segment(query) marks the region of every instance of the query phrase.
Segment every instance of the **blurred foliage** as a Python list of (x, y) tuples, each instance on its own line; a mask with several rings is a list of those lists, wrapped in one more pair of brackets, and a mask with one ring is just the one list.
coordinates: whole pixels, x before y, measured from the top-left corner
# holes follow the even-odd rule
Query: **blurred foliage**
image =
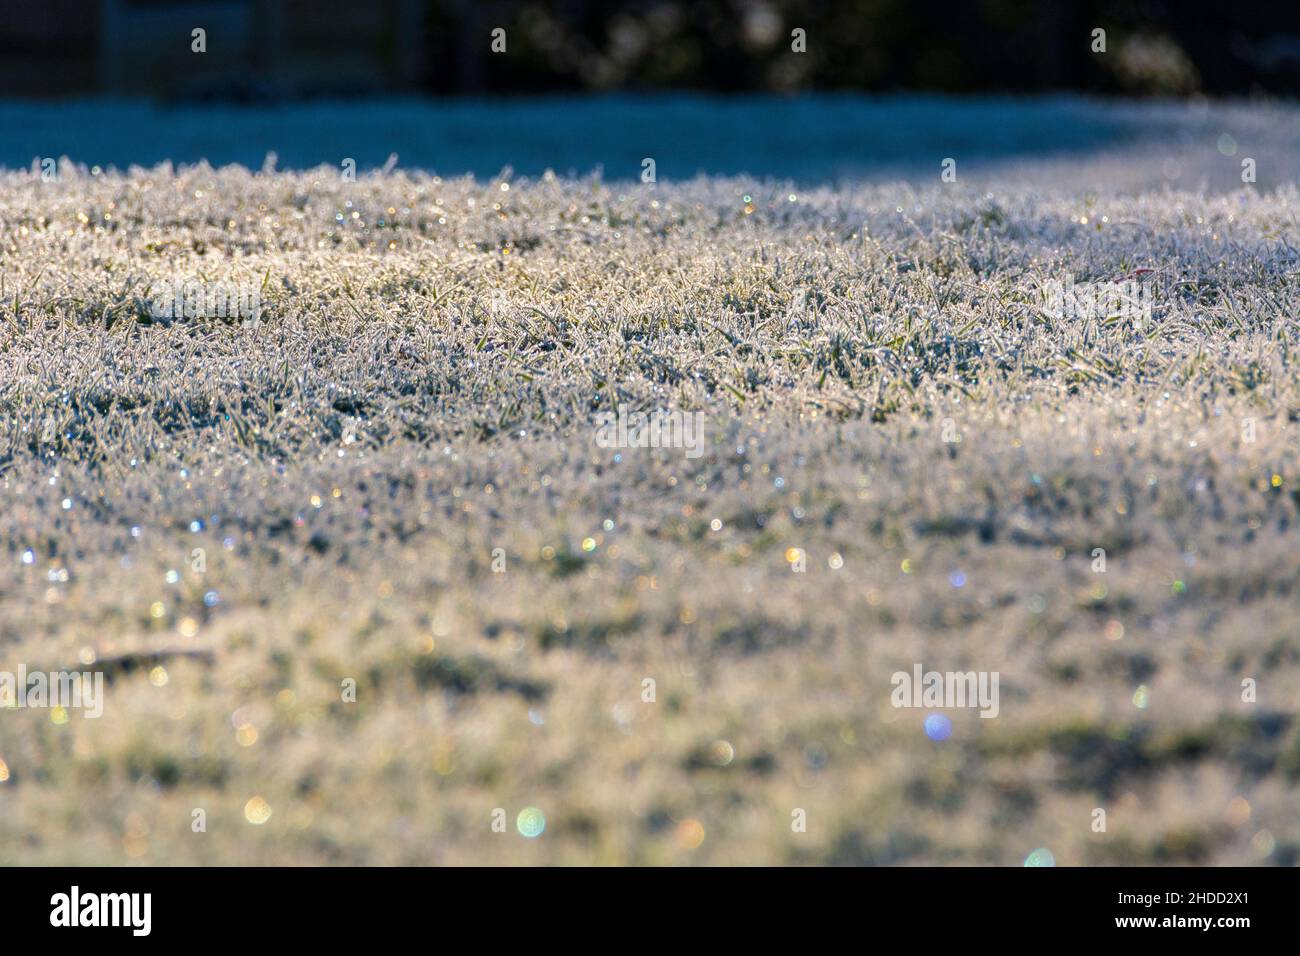
[[(1027, 92), (1070, 89), (1100, 93), (1163, 94), (1199, 91), (1223, 94), (1293, 94), (1300, 90), (1300, 10), (1250, 2), (1231, 4), (1026, 0), (982, 0), (962, 4), (932, 0), (701, 0), (689, 3), (657, 0), (568, 3), (506, 2), (481, 5), (465, 24), (461, 6), (437, 3), (431, 11), (433, 48), (425, 83), (438, 92), (464, 92), (468, 88), (496, 92), (634, 89), (685, 89), (723, 92), (817, 90), (889, 91), (902, 90)], [(486, 42), (466, 41), (465, 34), (486, 36), (494, 25), (508, 29), (508, 57), (493, 57)], [(792, 55), (792, 30), (806, 30), (807, 53)], [(1107, 53), (1092, 52), (1092, 30), (1106, 28)], [(480, 61), (471, 70), (446, 70), (447, 62)]]
[[(197, 9), (179, 0), (6, 0), (6, 17), (0, 18), (0, 95), (58, 95), (99, 91), (183, 98), (255, 99), (400, 91), (448, 94), (661, 90), (740, 92), (846, 91), (1031, 92), (1070, 90), (1100, 94), (1300, 94), (1300, 6), (1245, 0), (1229, 4), (1164, 0), (967, 0), (612, 0), (380, 0), (367, 4), (342, 4), (326, 0), (222, 0)], [(194, 57), (188, 36), (196, 19), (207, 25), (210, 53)], [(506, 30), (506, 54), (492, 52), (492, 34)], [(1093, 52), (1093, 30), (1106, 30), (1106, 52)], [(804, 30), (807, 52), (792, 52), (793, 30)]]

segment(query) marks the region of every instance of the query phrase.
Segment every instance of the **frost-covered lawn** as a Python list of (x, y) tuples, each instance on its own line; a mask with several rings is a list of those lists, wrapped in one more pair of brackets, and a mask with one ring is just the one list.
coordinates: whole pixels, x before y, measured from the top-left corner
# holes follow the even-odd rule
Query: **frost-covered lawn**
[[(0, 711), (0, 863), (1007, 863), (1046, 847), (1060, 864), (1300, 861), (1300, 642), (1300, 385), (1296, 370), (1300, 197), (1283, 116), (1234, 107), (1233, 150), (1216, 124), (1173, 117), (1159, 140), (1017, 159), (947, 184), (934, 175), (821, 187), (725, 176), (637, 183), (641, 148), (622, 177), (442, 178), (403, 169), (342, 182), (336, 165), (260, 175), (239, 167), (0, 177), (0, 670), (100, 669), (108, 679), (102, 718), (38, 709)], [(891, 707), (891, 675), (920, 663), (928, 670), (1000, 672), (999, 716), (950, 709), (951, 738), (929, 740), (925, 711)], [(615, 407), (703, 413), (705, 450), (598, 447), (595, 422)], [(1153, 290), (1152, 317), (1053, 318), (1044, 310), (1044, 284), (1136, 278)], [(261, 323), (150, 316), (157, 287), (181, 279), (257, 288)], [(1214, 186), (1254, 152), (1279, 157), (1253, 189)], [(531, 806), (546, 816), (541, 837), (520, 836), (515, 818)]]

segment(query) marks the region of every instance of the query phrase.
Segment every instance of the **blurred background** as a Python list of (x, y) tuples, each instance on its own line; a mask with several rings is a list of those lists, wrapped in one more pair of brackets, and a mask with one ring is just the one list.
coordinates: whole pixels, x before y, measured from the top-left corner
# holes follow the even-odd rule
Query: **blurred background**
[[(1001, 0), (734, 0), (601, 2), (597, 0), (370, 0), (360, 3), (313, 0), (5, 0), (0, 18), (0, 96), (44, 97), (92, 94), (143, 95), (165, 99), (266, 100), (389, 93), (462, 94), (519, 94), (628, 91), (1040, 93), (1058, 91), (1129, 95), (1294, 96), (1300, 89), (1300, 4), (1240, 0), (1236, 2)], [(196, 25), (207, 30), (207, 56), (193, 56), (188, 36)], [(1096, 56), (1090, 48), (1091, 29), (1107, 28), (1107, 56)], [(807, 54), (789, 57), (792, 29), (807, 30)], [(505, 29), (508, 56), (494, 56), (488, 35), (497, 28)]]
[[(363, 3), (298, 0), (4, 0), (0, 20), (0, 168), (28, 168), (39, 158), (65, 158), (89, 168), (202, 162), (305, 169), (352, 160), (364, 171), (394, 163), (444, 174), (602, 174), (634, 180), (651, 157), (661, 178), (748, 173), (805, 183), (881, 177), (929, 182), (941, 157), (961, 157), (964, 175), (1025, 160), (1024, 176), (1138, 188), (1162, 184), (1227, 191), (1241, 186), (1238, 150), (1257, 161), (1261, 189), (1300, 177), (1300, 3), (1082, 0), (734, 0), (597, 2), (593, 0), (369, 0)], [(192, 31), (202, 28), (204, 50), (196, 53)]]

